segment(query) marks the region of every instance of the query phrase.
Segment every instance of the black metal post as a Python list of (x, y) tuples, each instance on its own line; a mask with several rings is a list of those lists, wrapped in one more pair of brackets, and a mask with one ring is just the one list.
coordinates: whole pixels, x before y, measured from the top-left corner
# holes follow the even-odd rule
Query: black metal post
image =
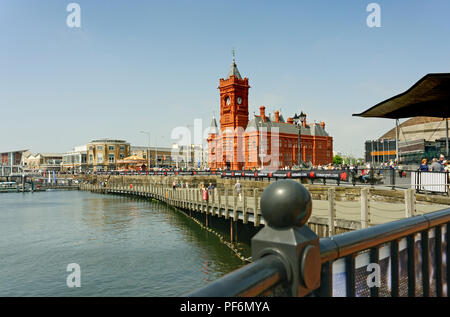
[(372, 165), (370, 168), (370, 182), (372, 187), (373, 187), (375, 182), (374, 175), (374, 169)]
[(407, 247), (408, 253), (407, 257), (408, 261), (408, 296), (411, 297), (415, 297), (416, 293), (416, 286), (415, 275), (416, 277), (415, 271), (416, 263), (415, 259), (416, 257), (415, 238), (413, 233), (412, 235), (408, 236), (407, 239)]
[(395, 188), (395, 170), (392, 166), (390, 169), (391, 175), (391, 184), (393, 191)]
[(298, 144), (299, 149), (298, 152), (298, 164), (300, 167), (301, 168), (303, 160), (302, 161), (301, 146), (301, 124), (299, 127)]
[(286, 266), (290, 288), (289, 296), (304, 296), (309, 294), (320, 286), (321, 260), (320, 256), (319, 237), (310, 229), (304, 225), (310, 217), (312, 209), (312, 198), (307, 189), (299, 183), (292, 180), (281, 180), (268, 186), (264, 191), (261, 197), (261, 211), (267, 225), (252, 238), (252, 259), (259, 259), (270, 254), (276, 254), (282, 259)]
[(321, 271), (321, 256), (318, 236), (305, 225), (311, 214), (312, 208), (312, 197), (306, 188), (298, 182), (291, 180), (280, 180), (270, 184), (264, 191), (261, 197), (261, 212), (266, 224), (252, 239), (252, 257), (254, 262), (210, 284), (204, 288), (187, 295), (188, 297), (209, 296), (254, 296), (272, 294), (276, 296), (307, 296), (320, 287)]

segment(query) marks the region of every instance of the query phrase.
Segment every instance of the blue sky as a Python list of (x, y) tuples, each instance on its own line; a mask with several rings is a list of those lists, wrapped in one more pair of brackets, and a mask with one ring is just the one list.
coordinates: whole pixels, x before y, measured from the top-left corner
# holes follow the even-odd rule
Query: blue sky
[[(381, 28), (369, 28), (366, 23), (368, 1), (347, 0), (343, 1), (233, 1), (200, 0), (132, 1), (0, 0), (0, 151), (27, 148), (35, 152), (63, 152), (96, 138), (121, 138), (137, 145), (147, 144), (147, 136), (138, 131), (152, 131), (152, 143), (169, 145), (172, 128), (188, 124), (192, 126), (195, 118), (202, 118), (207, 126), (213, 113), (219, 114), (218, 79), (226, 76), (232, 60), (231, 50), (234, 46), (239, 70), (250, 82), (250, 115), (264, 104), (268, 112), (280, 109), (285, 118), (303, 110), (311, 121), (325, 121), (327, 130), (334, 138), (335, 150), (362, 156), (364, 140), (376, 138), (395, 125), (393, 120), (355, 118), (351, 116), (407, 89), (428, 72), (450, 72), (450, 2), (446, 0), (414, 1), (376, 1), (381, 7)], [(81, 28), (68, 28), (66, 6), (71, 2), (77, 2), (81, 8)]]

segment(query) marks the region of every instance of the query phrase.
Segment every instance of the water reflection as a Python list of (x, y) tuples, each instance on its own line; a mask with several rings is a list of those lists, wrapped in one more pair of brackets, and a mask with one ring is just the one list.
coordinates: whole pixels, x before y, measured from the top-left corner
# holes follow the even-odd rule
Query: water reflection
[[(163, 204), (147, 200), (119, 196), (92, 194), (85, 192), (49, 192), (24, 195), (13, 193), (0, 195), (0, 257), (4, 263), (0, 269), (0, 296), (178, 296), (200, 287), (244, 264), (214, 235), (200, 228), (194, 221)], [(67, 288), (65, 284), (67, 263), (78, 262), (83, 271), (82, 287), (76, 290)]]

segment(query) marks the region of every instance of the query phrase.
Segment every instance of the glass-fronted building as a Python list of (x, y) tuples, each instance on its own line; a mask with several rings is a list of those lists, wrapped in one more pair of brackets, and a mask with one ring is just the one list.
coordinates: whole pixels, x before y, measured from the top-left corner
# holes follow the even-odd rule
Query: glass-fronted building
[(387, 163), (396, 159), (396, 139), (379, 139), (377, 140), (369, 140), (365, 142), (365, 161), (372, 164), (377, 165), (384, 163)]

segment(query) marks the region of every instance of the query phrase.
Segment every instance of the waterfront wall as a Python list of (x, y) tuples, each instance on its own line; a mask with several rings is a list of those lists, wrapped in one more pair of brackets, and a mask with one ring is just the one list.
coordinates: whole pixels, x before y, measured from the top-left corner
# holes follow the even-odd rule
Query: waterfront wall
[[(83, 182), (88, 182), (91, 184), (97, 184), (101, 182), (106, 182), (112, 184), (119, 184), (128, 185), (132, 184), (141, 185), (152, 183), (156, 183), (171, 187), (173, 181), (189, 182), (189, 187), (194, 188), (199, 187), (203, 184), (207, 185), (211, 183), (218, 188), (227, 188), (232, 189), (237, 179), (222, 178), (215, 176), (143, 176), (89, 175), (78, 175), (77, 178)], [(347, 186), (343, 185), (339, 186), (331, 185), (307, 184), (307, 180), (300, 179), (299, 181), (309, 190), (312, 196), (313, 200), (328, 200), (328, 189), (332, 187), (335, 188), (335, 201), (359, 201), (361, 198), (361, 190), (362, 186)], [(369, 190), (369, 200), (391, 203), (405, 203), (405, 190), (401, 189), (394, 190), (390, 189), (372, 188), (368, 186)], [(416, 193), (415, 198), (417, 202), (433, 204), (437, 204), (450, 205), (450, 197), (437, 194), (422, 194)], [(243, 188), (257, 188), (262, 191), (272, 182), (277, 180), (266, 180), (240, 179)], [(72, 175), (64, 175), (68, 178), (72, 178)]]
[[(259, 206), (261, 194), (270, 182), (266, 180), (262, 181), (240, 179), (243, 188), (242, 199), (238, 199), (234, 189), (235, 179), (220, 178), (216, 176), (121, 176), (89, 175), (81, 177), (83, 184), (82, 189), (108, 194), (122, 194), (148, 197), (162, 201), (177, 208), (191, 212), (203, 214), (204, 222), (208, 222), (208, 216), (229, 219), (240, 224), (247, 225), (251, 224), (255, 227), (266, 224), (260, 214)], [(450, 205), (450, 201), (448, 197), (432, 195), (419, 195), (410, 190), (387, 190), (364, 187), (340, 186), (328, 186), (305, 184), (306, 188), (310, 191), (313, 201), (313, 213), (309, 220), (308, 226), (320, 237), (326, 237), (379, 224), (380, 218), (385, 218), (383, 222), (392, 221), (393, 212), (371, 209), (376, 207), (378, 202), (396, 204), (398, 219), (414, 216), (418, 214), (415, 206), (417, 201), (430, 204), (438, 203)], [(201, 184), (208, 185), (211, 182), (215, 187), (214, 193), (205, 201), (202, 197)], [(189, 182), (189, 189), (172, 189), (172, 181)], [(320, 200), (328, 205), (323, 209), (325, 214), (316, 213)], [(350, 202), (354, 205), (338, 205), (338, 202)], [(377, 222), (371, 220), (376, 212)]]
[[(165, 183), (159, 182), (155, 179), (145, 182), (142, 178), (134, 181), (126, 177), (125, 182), (121, 182), (117, 179), (112, 181), (112, 176), (107, 184), (100, 185), (101, 180), (94, 184), (82, 184), (79, 189), (106, 194), (114, 194), (131, 195), (139, 197), (146, 197), (158, 200), (185, 211), (204, 214), (206, 227), (208, 227), (209, 217), (216, 217), (225, 219), (230, 221), (230, 231), (231, 243), (236, 233), (232, 233), (237, 223), (254, 227), (259, 227), (266, 224), (261, 215), (260, 204), (261, 197), (263, 190), (253, 186), (252, 188), (246, 187), (243, 188), (241, 197), (239, 197), (235, 190), (226, 185), (222, 187), (217, 186), (212, 193), (205, 201), (201, 189), (197, 187), (185, 189), (172, 189), (170, 182)], [(330, 233), (330, 220), (325, 217), (311, 217), (309, 224), (318, 235), (323, 236), (351, 231), (361, 227), (358, 221), (342, 219), (334, 219), (333, 231)]]

